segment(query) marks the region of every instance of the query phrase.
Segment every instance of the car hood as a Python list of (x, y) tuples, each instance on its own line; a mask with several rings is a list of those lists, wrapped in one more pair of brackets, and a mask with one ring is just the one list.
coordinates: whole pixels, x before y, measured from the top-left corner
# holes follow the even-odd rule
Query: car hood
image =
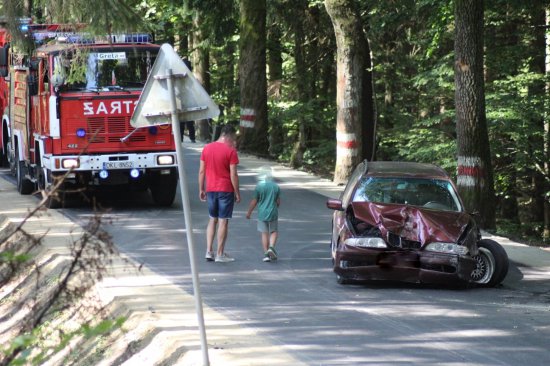
[(463, 212), (443, 211), (428, 209), (407, 205), (385, 204), (366, 202), (354, 202), (352, 205), (355, 217), (369, 224), (378, 228), (384, 238), (390, 233), (394, 234), (409, 240), (420, 242), (423, 246), (432, 242), (451, 242), (456, 243), (471, 221), (471, 216)]

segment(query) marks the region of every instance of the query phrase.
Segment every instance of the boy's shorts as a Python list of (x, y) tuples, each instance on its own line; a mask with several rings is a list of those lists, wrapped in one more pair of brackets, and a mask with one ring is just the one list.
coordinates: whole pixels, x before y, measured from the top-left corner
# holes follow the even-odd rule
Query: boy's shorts
[(270, 233), (278, 231), (278, 220), (268, 221), (262, 221), (258, 220), (257, 224), (257, 228), (259, 232), (268, 233)]
[(207, 200), (209, 216), (212, 218), (228, 219), (232, 218), (232, 214), (234, 206), (235, 196), (234, 192), (207, 192)]

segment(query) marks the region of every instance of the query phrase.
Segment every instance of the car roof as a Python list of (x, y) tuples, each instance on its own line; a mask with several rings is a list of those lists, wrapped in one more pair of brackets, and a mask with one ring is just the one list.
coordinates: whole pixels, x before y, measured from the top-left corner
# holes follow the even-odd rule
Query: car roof
[(389, 177), (400, 177), (423, 178), (431, 178), (449, 180), (450, 178), (446, 171), (439, 167), (431, 164), (411, 162), (391, 161), (376, 161), (374, 162), (365, 162), (366, 172), (363, 174), (368, 176)]

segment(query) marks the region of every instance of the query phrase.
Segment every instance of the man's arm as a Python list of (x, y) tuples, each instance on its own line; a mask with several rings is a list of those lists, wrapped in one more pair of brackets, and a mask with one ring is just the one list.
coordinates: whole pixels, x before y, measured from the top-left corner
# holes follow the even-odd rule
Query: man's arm
[(231, 164), (230, 167), (230, 176), (235, 195), (235, 200), (238, 204), (239, 203), (241, 199), (240, 195), (239, 184), (239, 180), (237, 170), (237, 165), (235, 164)]
[(206, 201), (205, 182), (205, 166), (204, 161), (200, 160), (199, 174), (198, 178), (199, 188), (199, 197), (201, 201)]

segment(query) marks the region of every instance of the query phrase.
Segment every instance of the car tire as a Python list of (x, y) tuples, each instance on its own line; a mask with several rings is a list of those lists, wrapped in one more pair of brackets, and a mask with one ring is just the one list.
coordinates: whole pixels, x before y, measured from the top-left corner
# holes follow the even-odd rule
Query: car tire
[(483, 239), (478, 242), (478, 247), (479, 251), (477, 255), (473, 257), (476, 262), (476, 265), (471, 275), (471, 282), (472, 282), (481, 287), (494, 287), (502, 282), (508, 273), (509, 263), (508, 255), (502, 246), (498, 242), (487, 239)]
[(0, 167), (7, 167), (9, 166), (7, 151), (4, 150), (7, 150), (3, 147), (0, 147)]
[(16, 150), (15, 159), (16, 169), (16, 173), (17, 189), (19, 193), (23, 195), (27, 195), (31, 194), (34, 190), (34, 183), (25, 176), (27, 169), (24, 161), (19, 161), (19, 156)]
[(169, 175), (158, 175), (154, 177), (150, 183), (149, 187), (153, 200), (156, 205), (164, 207), (169, 207), (173, 204), (176, 194), (178, 180), (177, 171), (174, 169), (172, 169)]

